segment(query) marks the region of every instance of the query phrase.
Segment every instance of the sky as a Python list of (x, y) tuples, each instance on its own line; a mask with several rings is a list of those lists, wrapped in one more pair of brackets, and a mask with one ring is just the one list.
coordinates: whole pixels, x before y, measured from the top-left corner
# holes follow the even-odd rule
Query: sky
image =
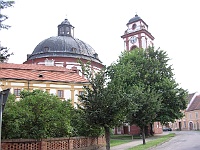
[(176, 82), (190, 93), (196, 92), (200, 92), (200, 61), (199, 57), (200, 51), (200, 37), (200, 17), (199, 0), (55, 0), (15, 0), (15, 4), (14, 7), (2, 10), (1, 13), (9, 16), (9, 19), (3, 23), (13, 26), (8, 30), (0, 30), (0, 37), (1, 45), (9, 48), (9, 51), (15, 53), (9, 58), (9, 63), (15, 63), (19, 64), (25, 62), (28, 54), (31, 54), (36, 46), (43, 40), (53, 36), (57, 36), (57, 27), (66, 17), (74, 27), (74, 37), (78, 38), (92, 46), (94, 48), (103, 64), (108, 65), (117, 60), (122, 51), (124, 51), (124, 43), (121, 37), (127, 28), (126, 25), (130, 19), (134, 17), (136, 13), (149, 25), (148, 31), (155, 37), (154, 44), (156, 49), (159, 48), (167, 52), (168, 56), (170, 59), (169, 64), (173, 66)]

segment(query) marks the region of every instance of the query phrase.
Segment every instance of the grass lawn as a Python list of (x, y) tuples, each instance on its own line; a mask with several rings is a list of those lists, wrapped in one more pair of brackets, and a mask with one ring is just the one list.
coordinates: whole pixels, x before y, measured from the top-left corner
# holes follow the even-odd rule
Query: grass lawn
[(133, 141), (132, 140), (132, 138), (137, 139), (141, 137), (137, 136), (133, 136), (133, 137), (130, 135), (111, 135), (110, 142), (110, 146), (112, 146), (110, 147), (119, 145), (129, 142)]
[(171, 133), (167, 135), (165, 135), (159, 138), (148, 142), (144, 145), (142, 144), (129, 149), (127, 150), (147, 150), (147, 149), (158, 145), (169, 140), (170, 139), (175, 136), (175, 133)]

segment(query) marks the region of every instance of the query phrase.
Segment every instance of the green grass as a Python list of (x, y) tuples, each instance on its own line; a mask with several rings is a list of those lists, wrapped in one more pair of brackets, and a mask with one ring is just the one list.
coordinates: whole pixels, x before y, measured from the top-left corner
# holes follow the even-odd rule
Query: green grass
[(129, 142), (133, 141), (131, 140), (125, 140), (115, 139), (111, 139), (110, 142), (110, 146), (112, 146), (110, 147), (119, 145)]
[(133, 141), (132, 140), (132, 138), (137, 139), (141, 137), (137, 136), (133, 136), (133, 137), (130, 135), (111, 135), (110, 144), (111, 147), (114, 146), (120, 145), (125, 143)]
[(175, 133), (171, 133), (167, 135), (165, 135), (159, 138), (148, 142), (144, 145), (142, 144), (129, 149), (127, 150), (146, 150), (150, 148), (158, 145), (169, 140), (170, 139), (175, 136)]

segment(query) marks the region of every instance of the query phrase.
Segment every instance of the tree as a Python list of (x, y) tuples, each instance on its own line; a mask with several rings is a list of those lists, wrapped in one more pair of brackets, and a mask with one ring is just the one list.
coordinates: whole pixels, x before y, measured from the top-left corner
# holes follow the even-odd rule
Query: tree
[(6, 8), (11, 7), (13, 6), (15, 2), (13, 1), (0, 1), (0, 29), (3, 29), (1, 28), (6, 29), (11, 28), (9, 27), (11, 26), (7, 25), (1, 23), (9, 18), (8, 17), (7, 15), (1, 14), (1, 10)]
[(11, 55), (13, 55), (13, 53), (8, 53), (9, 49), (6, 48), (8, 47), (0, 47), (0, 63), (2, 63), (6, 62)]
[(56, 96), (40, 90), (34, 90), (33, 92), (23, 91), (21, 93), (21, 99), (18, 101), (9, 98), (7, 103), (5, 109), (3, 116), (2, 129), (2, 137), (6, 139), (17, 138), (30, 138), (37, 139), (51, 137), (63, 137), (70, 136), (72, 131), (72, 127), (70, 123), (71, 119), (71, 111), (73, 108), (70, 101), (62, 101)]
[(124, 93), (120, 90), (123, 90), (115, 84), (109, 81), (107, 77), (108, 77), (107, 71), (106, 68), (103, 69), (96, 73), (92, 70), (89, 63), (84, 65), (85, 64), (81, 63), (82, 69), (84, 76), (89, 80), (87, 81), (91, 84), (88, 86), (84, 86), (85, 92), (84, 94), (80, 95), (79, 96), (79, 100), (81, 104), (81, 105), (78, 107), (84, 111), (84, 118), (88, 124), (92, 125), (94, 127), (101, 127), (104, 129), (106, 141), (106, 149), (109, 150), (110, 148), (110, 129), (111, 129), (116, 126), (123, 122), (125, 117), (127, 102), (125, 98), (124, 97)]
[[(118, 80), (119, 76), (122, 76), (123, 79), (121, 83), (125, 90), (127, 95), (132, 95), (131, 103), (129, 108), (130, 110), (127, 116), (130, 123), (133, 123), (140, 127), (142, 132), (143, 138), (143, 144), (145, 144), (145, 140), (144, 127), (151, 123), (155, 121), (167, 122), (181, 117), (181, 112), (180, 110), (186, 108), (186, 101), (185, 97), (188, 93), (186, 91), (178, 87), (178, 85), (173, 77), (172, 67), (168, 63), (169, 59), (165, 51), (160, 50), (156, 50), (152, 47), (145, 50), (141, 49), (135, 49), (129, 52), (125, 52), (120, 56), (118, 62), (112, 65), (113, 75), (111, 80)], [(167, 103), (170, 101), (172, 103)]]
[(89, 137), (87, 136), (97, 137), (103, 134), (103, 132), (102, 128), (98, 126), (94, 126), (90, 124), (89, 125), (85, 119), (85, 115), (84, 111), (83, 111), (80, 109), (74, 109), (71, 114), (72, 116), (71, 125), (73, 128), (72, 132), (72, 136), (84, 136)]
[[(8, 25), (2, 24), (2, 22), (8, 19), (8, 16), (3, 14), (1, 14), (1, 10), (6, 8), (11, 7), (14, 5), (14, 1), (0, 1), (0, 30), (3, 29), (8, 29), (11, 27)], [(2, 47), (0, 43), (0, 63), (6, 62), (11, 55), (13, 55), (13, 53), (8, 53), (9, 49), (6, 47)]]

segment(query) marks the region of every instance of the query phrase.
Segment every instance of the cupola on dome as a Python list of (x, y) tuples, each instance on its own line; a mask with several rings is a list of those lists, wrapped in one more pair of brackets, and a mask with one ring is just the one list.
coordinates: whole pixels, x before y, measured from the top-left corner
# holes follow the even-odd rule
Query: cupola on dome
[(66, 18), (62, 23), (58, 25), (58, 36), (56, 36), (50, 37), (42, 41), (37, 45), (32, 53), (33, 54), (27, 55), (27, 61), (24, 63), (29, 63), (34, 60), (36, 59), (49, 58), (78, 58), (76, 59), (80, 58), (85, 60), (92, 61), (98, 63), (102, 63), (99, 59), (98, 55), (92, 47), (88, 44), (79, 39), (75, 38), (74, 37), (74, 28)]

